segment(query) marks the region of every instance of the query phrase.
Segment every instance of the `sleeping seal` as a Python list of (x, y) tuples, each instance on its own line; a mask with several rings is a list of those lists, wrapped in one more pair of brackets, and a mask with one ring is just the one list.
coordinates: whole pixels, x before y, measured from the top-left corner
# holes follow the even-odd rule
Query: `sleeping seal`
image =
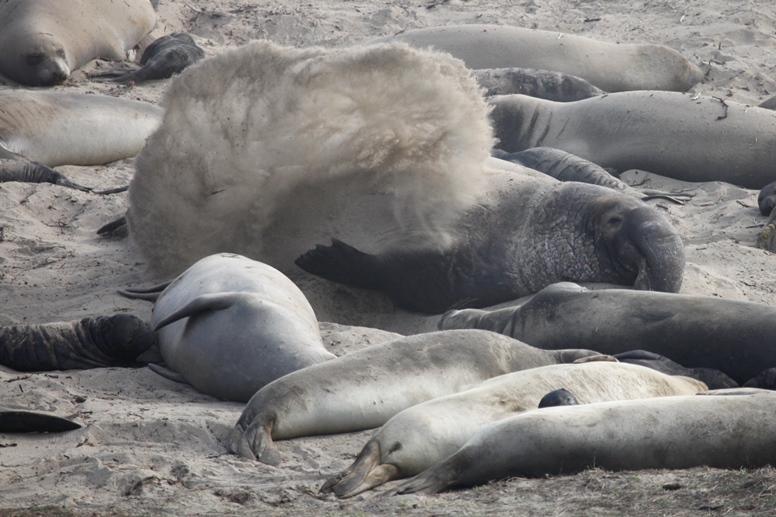
[(686, 91), (703, 77), (702, 71), (676, 51), (663, 45), (645, 44), (618, 44), (594, 40), (583, 36), (509, 26), (474, 24), (408, 30), (393, 36), (377, 39), (374, 43), (400, 41), (421, 48), (431, 47), (438, 51), (447, 52), (464, 61), (468, 68), (477, 69), (515, 67), (551, 70), (577, 76), (608, 92), (631, 90), (661, 90)]
[(638, 169), (689, 182), (724, 181), (756, 190), (773, 181), (776, 158), (776, 115), (773, 111), (707, 96), (670, 92), (634, 91), (610, 94), (568, 103), (559, 103), (521, 95), (496, 96), (489, 98), (496, 137), (500, 140), (498, 148), (508, 152), (516, 152), (533, 147), (544, 146), (561, 149), (602, 166), (620, 171)]
[(760, 303), (724, 299), (708, 296), (611, 289), (591, 291), (571, 283), (560, 283), (545, 288), (521, 306), (489, 311), (471, 309), (447, 312), (439, 321), (439, 329), (478, 328), (505, 334), (540, 348), (551, 349), (566, 347), (570, 343), (613, 355), (633, 349), (640, 349), (662, 355), (686, 367), (701, 367), (719, 370), (741, 385), (767, 368), (776, 366), (776, 349), (772, 345), (776, 331), (776, 307)]
[(386, 294), (401, 308), (424, 313), (440, 313), (451, 308), (486, 307), (534, 293), (552, 283), (567, 280), (632, 285), (639, 289), (675, 292), (680, 289), (684, 265), (684, 251), (680, 236), (669, 222), (657, 210), (626, 194), (600, 186), (573, 182), (563, 183), (529, 169), (500, 160), (490, 159), (500, 169), (487, 171), (488, 188), (478, 205), (466, 211), (450, 228), (451, 244), (445, 247), (405, 248), (397, 246), (380, 254), (367, 254), (336, 239), (331, 246), (319, 245), (298, 258), (296, 264), (309, 273), (348, 285), (376, 290)]
[(155, 342), (154, 334), (146, 323), (137, 317), (126, 314), (117, 314), (112, 316), (91, 317), (69, 322), (62, 322), (33, 325), (24, 325), (0, 327), (0, 364), (18, 371), (36, 371), (82, 369), (122, 366), (141, 366), (135, 360), (140, 354), (151, 347)]
[(156, 22), (156, 16), (150, 0), (129, 0), (115, 1), (93, 0), (6, 0), (0, 4), (0, 73), (15, 81), (28, 86), (50, 86), (64, 82), (72, 72), (95, 58), (118, 60), (124, 59), (126, 51), (133, 47), (152, 30)]
[(682, 469), (703, 466), (714, 468), (759, 468), (776, 462), (776, 421), (771, 417), (776, 398), (776, 393), (763, 390), (740, 388), (699, 394), (559, 407), (530, 411), (495, 423), (482, 429), (454, 454), (398, 487), (397, 493), (434, 493), (453, 487), (463, 487), (482, 484), (492, 480), (515, 476), (532, 477), (575, 473), (593, 467), (611, 470)]
[[(274, 380), (297, 370), (335, 358), (324, 348), (315, 314), (306, 299), (293, 282), (271, 266), (234, 254), (222, 253), (203, 258), (182, 273), (157, 296), (152, 315), (152, 325), (157, 332), (160, 351), (165, 363), (177, 374), (201, 392), (226, 400), (247, 401), (260, 389)], [(136, 297), (134, 291), (124, 291), (131, 297)]]
[(411, 407), (397, 414), (382, 426), (367, 443), (354, 463), (344, 471), (330, 478), (321, 488), (322, 492), (333, 491), (338, 497), (348, 498), (392, 480), (416, 475), (456, 452), (475, 434), (486, 425), (538, 407), (545, 394), (560, 387), (568, 390), (582, 404), (614, 400), (624, 400), (675, 395), (689, 395), (708, 390), (706, 385), (693, 379), (670, 376), (644, 367), (613, 362), (596, 362), (577, 364), (558, 364), (511, 373), (488, 380), (468, 390), (431, 400)]
[(372, 346), (285, 376), (259, 390), (248, 403), (229, 438), (228, 449), (239, 455), (273, 465), (280, 464), (280, 453), (273, 441), (311, 435), (341, 433), (378, 427), (399, 412), (415, 404), (470, 388), (485, 380), (511, 372), (553, 364), (566, 363), (597, 353), (586, 350), (541, 351), (515, 340), (487, 331), (445, 331), (415, 335)]

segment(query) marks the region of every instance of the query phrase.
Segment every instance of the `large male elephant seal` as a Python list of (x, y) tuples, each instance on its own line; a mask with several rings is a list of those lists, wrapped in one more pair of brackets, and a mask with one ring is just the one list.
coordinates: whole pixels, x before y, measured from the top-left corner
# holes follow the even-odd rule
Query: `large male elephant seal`
[(228, 446), (230, 450), (244, 457), (275, 465), (280, 462), (280, 454), (273, 441), (312, 435), (351, 432), (380, 426), (397, 413), (415, 404), (467, 389), (485, 380), (511, 372), (553, 364), (566, 363), (597, 354), (588, 350), (541, 351), (515, 340), (485, 330), (424, 333), (372, 346), (285, 376), (268, 385), (256, 393), (247, 404), (230, 437)]
[(94, 0), (6, 0), (0, 4), (0, 73), (17, 82), (30, 86), (51, 86), (65, 81), (73, 71), (95, 58), (118, 60), (124, 59), (126, 51), (133, 47), (152, 30), (156, 22), (156, 16), (150, 0), (128, 0), (116, 1)]
[(572, 342), (575, 346), (592, 348), (604, 354), (615, 354), (633, 349), (642, 349), (662, 355), (686, 367), (702, 367), (720, 370), (741, 385), (766, 369), (776, 366), (776, 307), (760, 303), (724, 299), (708, 296), (609, 289), (591, 291), (571, 283), (562, 283), (545, 288), (521, 306), (490, 311), (470, 309), (446, 313), (439, 322), (440, 329), (479, 328), (505, 334), (540, 348), (550, 349), (565, 348)]
[[(152, 325), (157, 332), (161, 355), (169, 367), (201, 392), (226, 400), (247, 401), (260, 389), (272, 381), (297, 370), (335, 358), (324, 348), (315, 313), (298, 287), (280, 272), (270, 266), (238, 255), (222, 253), (201, 259), (170, 283), (157, 297), (152, 314)], [(133, 291), (123, 292), (133, 297)]]
[(146, 323), (137, 317), (126, 314), (118, 314), (111, 316), (90, 317), (68, 322), (61, 322), (33, 325), (24, 325), (0, 327), (0, 364), (19, 371), (36, 371), (82, 369), (119, 366), (139, 366), (135, 359), (154, 344), (155, 340), (154, 334)]
[(577, 76), (608, 92), (631, 90), (662, 90), (685, 91), (703, 78), (702, 71), (676, 51), (663, 45), (647, 44), (618, 44), (594, 40), (583, 36), (509, 26), (470, 24), (407, 30), (391, 37), (381, 38), (375, 42), (401, 41), (422, 48), (430, 47), (438, 51), (447, 52), (464, 61), (469, 69), (518, 67), (551, 70)]
[(657, 210), (628, 195), (600, 186), (577, 183), (561, 183), (549, 177), (517, 167), (515, 172), (493, 172), (488, 175), (488, 191), (477, 206), (465, 212), (449, 231), (453, 240), (449, 246), (408, 249), (396, 247), (379, 254), (367, 254), (336, 239), (330, 247), (319, 245), (297, 259), (296, 264), (306, 271), (333, 281), (384, 292), (400, 307), (418, 312), (439, 313), (451, 308), (490, 306), (534, 293), (552, 283), (567, 280), (614, 283), (661, 291), (675, 292), (680, 289), (684, 265), (683, 245), (677, 232)]
[(155, 130), (161, 120), (163, 110), (149, 103), (106, 96), (52, 92), (16, 90), (0, 90), (0, 181), (48, 182), (68, 187), (84, 189), (50, 168), (59, 165), (96, 165), (134, 156), (143, 146), (147, 137)]
[(332, 491), (340, 498), (351, 497), (391, 480), (417, 475), (455, 452), (483, 427), (492, 423), (538, 407), (543, 398), (548, 392), (562, 387), (572, 393), (579, 403), (586, 404), (611, 400), (625, 400), (676, 395), (691, 395), (708, 389), (704, 383), (688, 378), (670, 376), (644, 367), (613, 362), (596, 362), (577, 364), (558, 364), (511, 373), (491, 379), (466, 391), (434, 399), (411, 407), (399, 413), (383, 425), (367, 443), (353, 464), (342, 472), (330, 478), (321, 488), (322, 492)]
[(527, 412), (492, 424), (473, 436), (460, 450), (413, 479), (398, 487), (397, 493), (435, 493), (449, 488), (479, 485), (491, 480), (517, 476), (532, 477), (575, 473), (588, 468), (597, 467), (610, 470), (683, 469), (701, 466), (716, 468), (757, 468), (776, 463), (776, 420), (770, 417), (776, 400), (776, 394), (769, 391), (739, 388), (688, 396), (678, 396), (549, 408)]
[(773, 181), (776, 158), (776, 112), (713, 97), (672, 92), (636, 91), (610, 94), (568, 103), (559, 103), (521, 95), (494, 96), (490, 98), (495, 135), (499, 140), (498, 148), (510, 153), (540, 146), (558, 148), (600, 165), (618, 170), (639, 169), (684, 181), (699, 182), (718, 180), (757, 189)]

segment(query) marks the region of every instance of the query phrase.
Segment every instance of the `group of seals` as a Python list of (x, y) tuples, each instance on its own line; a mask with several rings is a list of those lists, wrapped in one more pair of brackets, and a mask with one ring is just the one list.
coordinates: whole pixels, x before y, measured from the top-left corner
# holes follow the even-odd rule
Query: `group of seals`
[(552, 147), (566, 151), (604, 167), (621, 171), (639, 169), (684, 181), (697, 182), (716, 180), (758, 189), (773, 181), (773, 165), (776, 161), (776, 112), (707, 96), (664, 91), (632, 91), (609, 94), (573, 102), (561, 103), (520, 95), (495, 96), (490, 98), (495, 135), (499, 140), (498, 148), (511, 153), (538, 146)]
[[(324, 348), (315, 314), (299, 288), (280, 272), (270, 266), (239, 255), (222, 253), (203, 258), (185, 271), (162, 290), (162, 286), (146, 291), (123, 291), (130, 297), (155, 298), (151, 324), (157, 333), (160, 352), (166, 364), (183, 379), (202, 392), (225, 400), (246, 401), (267, 384), (291, 372), (335, 358)], [(164, 374), (164, 370), (156, 368), (156, 372)]]
[(574, 473), (597, 466), (608, 470), (681, 469), (703, 466), (714, 468), (757, 468), (776, 463), (776, 421), (771, 417), (776, 398), (774, 392), (751, 389), (736, 389), (685, 396), (660, 397), (640, 400), (605, 402), (587, 405), (554, 407), (531, 411), (492, 424), (473, 436), (459, 451), (397, 488), (396, 493), (434, 493), (450, 488), (477, 485), (493, 480), (516, 476), (531, 477)]
[(530, 369), (500, 376), (489, 380), (468, 390), (412, 406), (393, 417), (373, 435), (353, 464), (344, 471), (330, 478), (321, 488), (322, 492), (332, 491), (340, 498), (351, 497), (391, 480), (417, 475), (455, 452), (483, 427), (489, 424), (538, 407), (546, 393), (562, 386), (582, 404), (606, 401), (693, 394), (709, 389), (702, 382), (687, 378), (671, 376), (643, 367), (613, 362), (592, 361), (579, 364), (560, 364)]
[(492, 160), (501, 170), (494, 170), (487, 176), (488, 190), (475, 207), (465, 212), (449, 231), (453, 241), (449, 246), (409, 249), (389, 249), (378, 255), (364, 253), (338, 240), (328, 247), (320, 245), (298, 258), (295, 263), (306, 271), (333, 281), (384, 292), (400, 307), (423, 313), (440, 313), (450, 308), (485, 307), (534, 293), (552, 283), (571, 279), (584, 282), (604, 282), (675, 293), (680, 288), (684, 266), (683, 244), (676, 230), (657, 210), (625, 194), (595, 185), (564, 183), (501, 160)]
[(33, 325), (24, 325), (0, 327), (0, 364), (19, 371), (36, 371), (81, 369), (122, 366), (139, 366), (135, 359), (155, 343), (155, 336), (147, 324), (139, 318), (126, 314), (117, 314), (112, 316), (89, 317), (69, 322), (61, 322)]
[(378, 427), (400, 411), (421, 402), (467, 389), (491, 378), (508, 373), (553, 364), (566, 363), (597, 354), (587, 350), (542, 351), (510, 338), (490, 332), (469, 330), (424, 333), (372, 346), (285, 376), (268, 385), (256, 393), (247, 404), (230, 437), (228, 446), (231, 451), (244, 457), (275, 465), (280, 462), (280, 454), (273, 441), (303, 436), (349, 432)]
[(705, 367), (721, 371), (741, 385), (757, 376), (765, 369), (776, 365), (776, 349), (772, 345), (776, 331), (776, 307), (760, 303), (725, 299), (709, 296), (638, 291), (619, 289), (589, 290), (570, 283), (561, 283), (545, 288), (519, 307), (486, 311), (471, 309), (448, 312), (439, 321), (440, 329), (477, 328), (503, 333), (542, 349), (565, 348), (570, 343), (612, 355), (634, 349), (641, 349), (662, 355), (686, 367)]
[(50, 86), (61, 83), (69, 77), (70, 73), (96, 57), (123, 61), (126, 51), (133, 47), (155, 27), (156, 16), (152, 3), (148, 0), (124, 0), (120, 1), (86, 0), (6, 0), (0, 4), (0, 73), (19, 83), (30, 86)]
[(594, 40), (583, 36), (500, 25), (469, 24), (408, 30), (393, 36), (377, 39), (376, 43), (399, 41), (415, 46), (449, 53), (462, 60), (469, 69), (485, 69), (513, 67), (549, 70), (577, 76), (608, 92), (631, 90), (657, 90), (686, 91), (703, 77), (702, 71), (675, 50), (663, 45), (647, 44), (618, 44)]

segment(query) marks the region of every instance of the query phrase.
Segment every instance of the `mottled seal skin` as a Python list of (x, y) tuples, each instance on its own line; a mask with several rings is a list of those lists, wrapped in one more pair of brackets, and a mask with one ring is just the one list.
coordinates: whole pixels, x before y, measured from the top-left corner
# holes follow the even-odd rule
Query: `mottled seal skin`
[(120, 68), (94, 73), (90, 76), (100, 82), (114, 82), (123, 84), (138, 83), (150, 80), (156, 80), (169, 78), (205, 57), (204, 52), (195, 42), (189, 34), (176, 32), (159, 38), (151, 43), (145, 50), (140, 60), (140, 68)]
[(342, 433), (378, 427), (400, 411), (421, 402), (467, 389), (485, 380), (507, 373), (551, 364), (568, 363), (597, 353), (586, 350), (541, 351), (510, 338), (486, 331), (455, 331), (426, 333), (394, 340), (357, 351), (327, 362), (285, 376), (259, 390), (248, 403), (229, 438), (228, 450), (244, 457), (276, 466), (280, 461), (280, 453), (273, 441), (312, 435)]
[(558, 103), (521, 95), (493, 96), (488, 101), (494, 107), (491, 115), (496, 136), (499, 140), (498, 148), (510, 153), (541, 146), (561, 149), (602, 166), (620, 171), (638, 169), (685, 181), (700, 182), (719, 180), (758, 190), (773, 180), (776, 157), (776, 112), (713, 97), (662, 91), (634, 91), (609, 94), (570, 103)]
[(572, 283), (560, 283), (542, 290), (521, 306), (490, 311), (468, 309), (446, 313), (439, 322), (439, 329), (478, 328), (505, 334), (540, 348), (549, 349), (565, 347), (570, 343), (613, 355), (633, 349), (640, 349), (664, 356), (688, 368), (709, 368), (719, 370), (741, 385), (765, 369), (776, 365), (776, 349), (772, 345), (776, 331), (776, 307), (760, 303), (724, 299), (708, 296), (611, 289), (591, 291)]
[(600, 95), (605, 92), (581, 78), (558, 72), (525, 68), (499, 68), (495, 69), (473, 70), (472, 75), (483, 89), (486, 96), (513, 94), (522, 94), (558, 102), (570, 102)]
[(531, 294), (553, 283), (565, 280), (604, 282), (670, 292), (679, 291), (684, 265), (684, 250), (678, 233), (657, 210), (628, 195), (595, 185), (562, 183), (534, 171), (498, 160), (491, 159), (513, 169), (490, 173), (488, 192), (478, 205), (464, 213), (450, 230), (451, 245), (443, 248), (389, 249), (378, 255), (364, 253), (338, 240), (328, 247), (320, 245), (297, 259), (296, 264), (309, 273), (344, 284), (376, 290), (387, 294), (398, 307), (422, 313), (441, 313), (450, 308), (485, 307)]
[(267, 384), (287, 374), (335, 358), (324, 347), (314, 311), (298, 287), (282, 273), (268, 265), (236, 254), (220, 253), (199, 260), (166, 286), (156, 299), (152, 314), (152, 326), (157, 333), (161, 355), (167, 365), (184, 380), (202, 392), (224, 400), (246, 401)]
[(0, 327), (0, 364), (19, 371), (36, 371), (82, 369), (121, 366), (141, 366), (134, 359), (155, 343), (155, 337), (149, 326), (142, 320), (129, 314), (118, 314), (113, 316), (91, 317), (68, 322)]
[(394, 416), (375, 433), (351, 466), (328, 480), (321, 488), (322, 492), (332, 491), (340, 498), (351, 497), (391, 480), (417, 475), (455, 452), (483, 427), (516, 414), (535, 409), (548, 391), (560, 386), (567, 386), (584, 404), (612, 400), (624, 400), (675, 395), (691, 395), (708, 389), (705, 384), (690, 378), (669, 376), (647, 368), (615, 362), (589, 362), (581, 364), (558, 364), (511, 373), (488, 380), (468, 390), (415, 405)]
[(152, 4), (147, 0), (106, 1), (102, 0), (6, 0), (0, 4), (0, 73), (17, 82), (29, 86), (50, 86), (64, 82), (72, 72), (95, 58), (119, 60), (148, 33), (152, 30), (156, 22), (156, 16)]
[(662, 397), (638, 400), (605, 402), (587, 405), (559, 407), (527, 412), (486, 427), (473, 437), (457, 452), (418, 476), (398, 487), (397, 493), (434, 493), (453, 487), (466, 487), (508, 477), (538, 477), (546, 475), (572, 474), (593, 467), (611, 470), (684, 469), (702, 466), (733, 469), (762, 467), (776, 462), (776, 420), (771, 417), (776, 398), (776, 394), (769, 391), (739, 388), (688, 396)]
[(659, 90), (686, 91), (703, 77), (702, 71), (676, 51), (663, 45), (645, 44), (618, 44), (600, 41), (577, 35), (499, 25), (469, 24), (409, 30), (390, 37), (380, 38), (374, 42), (401, 41), (420, 48), (431, 47), (439, 51), (447, 52), (464, 61), (468, 68), (481, 69), (515, 67), (551, 70), (579, 77), (608, 92), (631, 90)]

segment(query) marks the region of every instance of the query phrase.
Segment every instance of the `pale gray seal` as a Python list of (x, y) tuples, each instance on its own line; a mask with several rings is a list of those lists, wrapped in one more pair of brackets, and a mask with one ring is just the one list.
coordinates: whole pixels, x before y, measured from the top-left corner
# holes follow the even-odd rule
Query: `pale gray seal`
[(115, 1), (93, 0), (6, 0), (0, 4), (0, 73), (17, 82), (30, 86), (49, 86), (64, 82), (73, 71), (95, 58), (118, 60), (124, 59), (126, 51), (133, 47), (155, 27), (156, 15), (150, 0), (129, 0)]
[(480, 328), (508, 335), (537, 347), (546, 349), (565, 348), (570, 343), (613, 355), (633, 349), (640, 349), (659, 354), (689, 368), (712, 368), (722, 372), (741, 385), (766, 369), (776, 366), (776, 349), (771, 345), (776, 334), (776, 307), (766, 304), (707, 296), (610, 289), (592, 291), (570, 283), (559, 283), (542, 290), (521, 306), (490, 311), (471, 309), (447, 312), (438, 323), (441, 329)]
[(117, 314), (112, 316), (89, 317), (69, 322), (61, 322), (33, 325), (21, 325), (0, 327), (0, 364), (19, 371), (37, 371), (81, 369), (122, 366), (142, 366), (134, 360), (155, 343), (154, 334), (146, 323), (137, 317), (126, 314)]
[[(168, 285), (156, 298), (152, 316), (152, 326), (157, 332), (160, 351), (165, 363), (183, 379), (202, 392), (226, 400), (247, 401), (259, 390), (272, 381), (297, 370), (329, 360), (336, 357), (324, 348), (315, 313), (297, 286), (281, 273), (270, 266), (239, 255), (223, 253), (203, 258), (186, 270)], [(143, 291), (122, 291), (131, 297), (144, 297)], [(157, 373), (165, 374), (163, 370), (156, 369)]]
[[(680, 236), (667, 220), (655, 209), (628, 195), (599, 186), (571, 182), (564, 183), (513, 164), (514, 171), (491, 172), (488, 176), (488, 191), (478, 205), (464, 213), (448, 232), (452, 239), (450, 246), (403, 249), (400, 245), (379, 254), (367, 254), (336, 239), (331, 246), (319, 245), (298, 258), (296, 264), (312, 274), (348, 285), (377, 290), (386, 294), (401, 308), (424, 313), (440, 313), (451, 308), (486, 307), (534, 293), (550, 284), (565, 280), (633, 285), (637, 288), (674, 292), (680, 289), (684, 265), (684, 251)], [(509, 166), (508, 162), (493, 160)]]
[(762, 467), (776, 462), (776, 419), (770, 418), (776, 399), (776, 394), (770, 391), (743, 388), (685, 396), (661, 397), (637, 400), (605, 402), (587, 405), (557, 407), (527, 412), (492, 424), (475, 435), (457, 452), (397, 488), (396, 493), (435, 493), (449, 488), (479, 485), (491, 480), (517, 476), (532, 477), (575, 473), (593, 467), (611, 470), (683, 469), (701, 466), (736, 469)]
[(693, 182), (724, 181), (749, 188), (761, 188), (773, 180), (776, 160), (776, 112), (713, 97), (672, 92), (634, 91), (609, 94), (569, 103), (559, 103), (521, 95), (494, 96), (490, 98), (495, 135), (499, 140), (498, 148), (511, 153), (534, 147), (545, 146), (566, 151), (604, 167), (620, 171), (638, 169), (681, 180)]
[(553, 364), (568, 363), (597, 353), (586, 350), (541, 351), (515, 340), (487, 331), (446, 331), (415, 335), (372, 346), (285, 376), (259, 390), (248, 403), (230, 436), (228, 446), (231, 451), (244, 457), (275, 465), (281, 461), (280, 453), (273, 441), (311, 435), (341, 433), (378, 427), (400, 411), (421, 402), (467, 389), (483, 381), (506, 373)]
[(59, 165), (96, 165), (134, 156), (143, 146), (147, 137), (155, 130), (162, 118), (162, 109), (149, 103), (106, 96), (43, 91), (3, 90), (0, 94), (0, 181), (48, 182), (82, 190), (89, 190), (71, 182), (61, 174), (49, 168)]
[(332, 477), (321, 488), (322, 492), (333, 491), (338, 497), (348, 498), (381, 485), (388, 481), (416, 475), (453, 454), (481, 429), (489, 424), (538, 407), (546, 392), (562, 386), (571, 391), (581, 404), (617, 400), (625, 400), (676, 395), (691, 395), (708, 389), (704, 383), (689, 378), (670, 376), (644, 367), (613, 362), (596, 361), (579, 364), (557, 364), (506, 374), (486, 381), (468, 390), (415, 405), (397, 414), (382, 426), (371, 438), (351, 466)]
[(430, 47), (438, 51), (447, 52), (464, 61), (468, 68), (475, 69), (517, 67), (551, 70), (577, 76), (608, 92), (631, 90), (664, 90), (685, 91), (703, 78), (703, 72), (675, 50), (663, 45), (647, 44), (620, 44), (601, 41), (577, 35), (500, 25), (470, 24), (407, 30), (393, 36), (378, 39), (374, 42), (400, 41), (422, 48)]

